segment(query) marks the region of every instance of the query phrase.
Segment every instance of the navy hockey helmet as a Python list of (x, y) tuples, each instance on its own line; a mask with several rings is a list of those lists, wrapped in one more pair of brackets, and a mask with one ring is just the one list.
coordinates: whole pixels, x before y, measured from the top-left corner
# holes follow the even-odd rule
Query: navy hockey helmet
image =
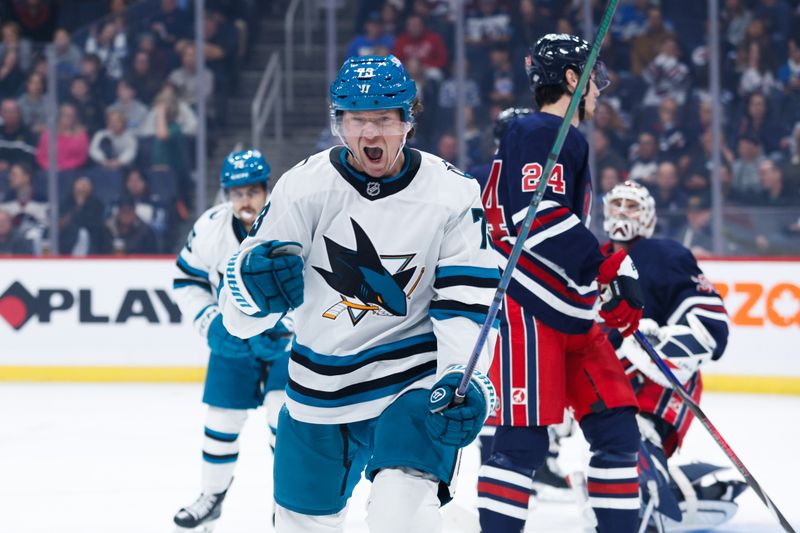
[(254, 149), (232, 152), (224, 159), (220, 175), (220, 183), (222, 188), (225, 189), (259, 183), (266, 183), (270, 176), (270, 167), (260, 151)]
[[(539, 39), (531, 48), (525, 65), (531, 89), (534, 93), (539, 86), (560, 86), (566, 90), (565, 74), (568, 69), (573, 69), (579, 76), (585, 67), (590, 51), (590, 46), (588, 42), (576, 36), (567, 34), (547, 34)], [(595, 84), (600, 91), (606, 88), (610, 83), (605, 65), (598, 60), (593, 68), (595, 76)]]
[(404, 122), (413, 123), (414, 118), (411, 109), (416, 93), (416, 85), (400, 61), (393, 55), (385, 56), (373, 56), (351, 57), (344, 62), (330, 88), (330, 102), (332, 119), (334, 124), (339, 111), (362, 111), (392, 109), (400, 109)]
[(499, 113), (495, 121), (493, 131), (493, 135), (495, 143), (498, 144), (503, 137), (511, 122), (519, 118), (532, 114), (533, 110), (529, 108), (515, 108), (514, 107), (505, 109)]

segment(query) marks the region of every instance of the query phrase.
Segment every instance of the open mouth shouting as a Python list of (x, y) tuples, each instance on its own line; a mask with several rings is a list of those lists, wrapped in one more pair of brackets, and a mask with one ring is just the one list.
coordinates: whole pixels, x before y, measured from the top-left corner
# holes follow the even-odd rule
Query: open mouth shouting
[(382, 148), (378, 147), (372, 147), (368, 146), (364, 147), (363, 151), (368, 161), (376, 164), (381, 162), (384, 152)]

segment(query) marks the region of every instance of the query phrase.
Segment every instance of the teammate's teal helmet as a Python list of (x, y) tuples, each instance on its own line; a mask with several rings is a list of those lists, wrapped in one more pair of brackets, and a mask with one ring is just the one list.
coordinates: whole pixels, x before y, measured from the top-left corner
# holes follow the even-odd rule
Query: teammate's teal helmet
[(227, 156), (223, 163), (220, 176), (220, 183), (222, 188), (225, 189), (259, 183), (266, 183), (270, 176), (270, 167), (261, 153), (257, 150), (252, 149), (242, 151), (232, 152)]
[(373, 56), (351, 57), (344, 62), (330, 88), (331, 115), (334, 122), (339, 111), (363, 111), (393, 109), (401, 109), (403, 122), (413, 123), (414, 118), (411, 109), (416, 93), (416, 84), (410, 77), (400, 61), (393, 55), (385, 56)]

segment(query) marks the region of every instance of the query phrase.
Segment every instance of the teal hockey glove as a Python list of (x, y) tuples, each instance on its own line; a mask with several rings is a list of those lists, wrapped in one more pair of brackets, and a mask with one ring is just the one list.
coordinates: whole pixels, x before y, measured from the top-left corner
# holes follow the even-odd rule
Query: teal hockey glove
[(255, 356), (264, 361), (271, 361), (285, 355), (291, 348), (291, 341), (294, 333), (285, 325), (283, 321), (279, 321), (275, 327), (249, 339), (248, 342)]
[(254, 355), (247, 341), (230, 334), (225, 328), (223, 324), (223, 317), (218, 312), (209, 325), (207, 332), (207, 343), (212, 353), (233, 358), (251, 357)]
[(447, 369), (444, 375), (432, 388), (428, 403), (429, 413), (426, 419), (426, 427), (430, 435), (444, 444), (459, 447), (465, 447), (476, 438), (490, 411), (495, 409), (496, 395), (495, 390), (489, 378), (478, 371), (474, 371), (462, 403), (454, 406), (453, 399), (465, 369), (464, 365), (453, 365)]
[(280, 241), (270, 241), (255, 247), (249, 251), (242, 261), (240, 270), (241, 276), (247, 290), (260, 311), (257, 316), (263, 316), (273, 313), (283, 313), (291, 309), (299, 307), (303, 302), (304, 283), (303, 278), (303, 258), (299, 255), (287, 254), (286, 251), (298, 247), (297, 243), (292, 243)]

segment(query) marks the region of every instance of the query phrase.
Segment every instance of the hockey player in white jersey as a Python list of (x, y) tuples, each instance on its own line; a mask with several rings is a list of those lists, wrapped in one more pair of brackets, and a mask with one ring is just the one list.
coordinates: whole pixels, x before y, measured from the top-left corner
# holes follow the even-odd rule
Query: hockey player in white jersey
[(288, 351), (292, 333), (291, 319), (287, 317), (265, 331), (254, 332), (246, 341), (232, 335), (225, 330), (217, 301), (217, 292), (227, 260), (248, 234), (268, 196), (269, 165), (257, 150), (233, 152), (224, 161), (221, 173), (221, 186), (227, 201), (208, 210), (198, 219), (177, 259), (173, 287), (174, 296), (183, 314), (194, 319), (195, 328), (207, 341), (211, 350), (202, 401), (209, 405), (205, 422), (202, 458), (202, 494), (193, 504), (179, 510), (174, 519), (179, 531), (209, 531), (220, 515), (223, 501), (231, 483), (238, 455), (238, 437), (247, 417), (248, 409), (259, 408), (266, 400), (268, 421), (273, 442), (287, 378)]
[(275, 455), (276, 530), (281, 533), (343, 532), (347, 501), (363, 472), (372, 483), (367, 522), (372, 533), (438, 532), (441, 528), (440, 505), (450, 499), (449, 487), (457, 471), (459, 450), (474, 439), (496, 398), (486, 375), (494, 342), (487, 344), (462, 404), (450, 404), (500, 276), (488, 246), (485, 220), (477, 183), (441, 158), (404, 146), (414, 127), (416, 86), (396, 57), (367, 56), (347, 59), (332, 84), (330, 93), (332, 130), (345, 144), (309, 157), (281, 176), (253, 231), (229, 262), (220, 298), (225, 326), (243, 339), (271, 326), (289, 309), (296, 308), (297, 335), (291, 351), (286, 407), (280, 413)]

